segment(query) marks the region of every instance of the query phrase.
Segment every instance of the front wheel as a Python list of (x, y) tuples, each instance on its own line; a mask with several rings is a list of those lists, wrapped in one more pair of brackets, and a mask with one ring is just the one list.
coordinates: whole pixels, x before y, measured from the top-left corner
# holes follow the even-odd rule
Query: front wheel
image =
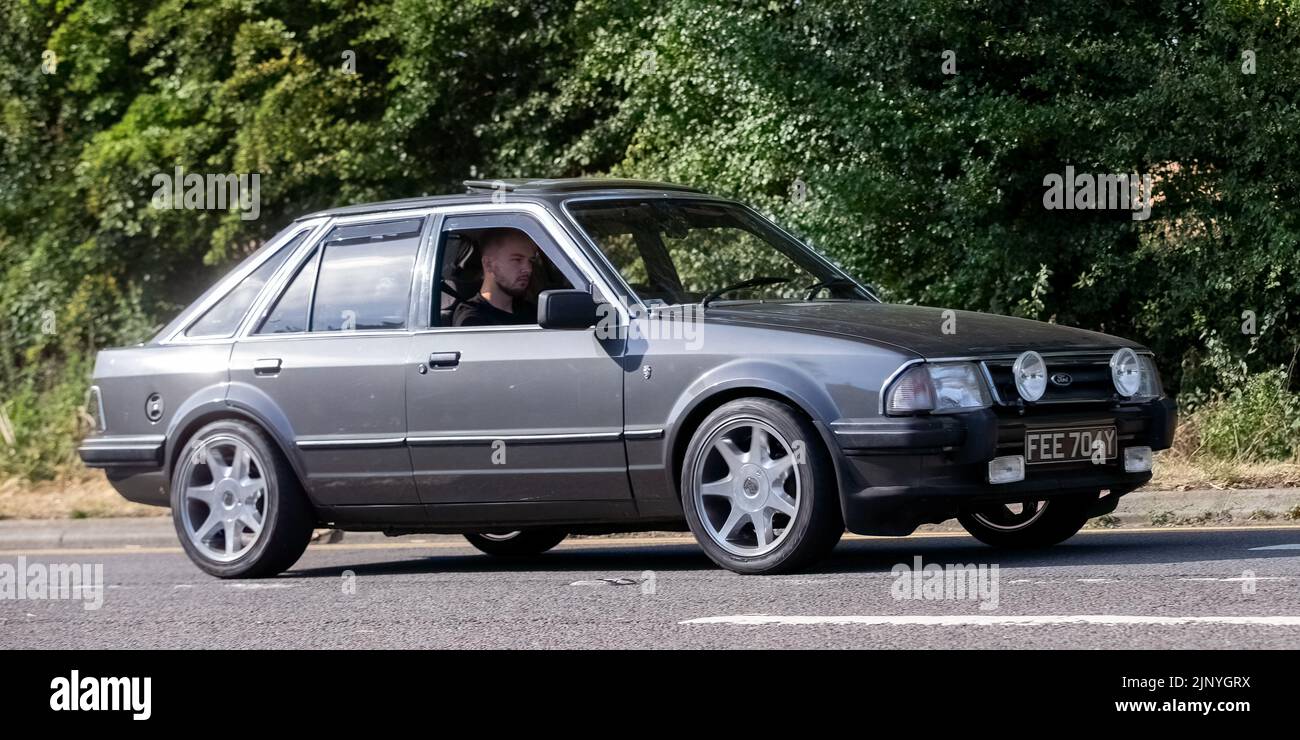
[(844, 531), (834, 467), (814, 426), (789, 405), (765, 398), (748, 398), (730, 402), (718, 408), (700, 424), (685, 452), (681, 480), (683, 507), (690, 527), (704, 551), (718, 565), (742, 574), (791, 573), (830, 553)]
[(567, 537), (567, 533), (561, 530), (547, 529), (528, 530), (497, 533), (464, 534), (470, 544), (486, 554), (503, 557), (523, 557), (537, 555), (553, 548)]
[(1088, 520), (1086, 509), (1088, 502), (1080, 499), (1059, 498), (1010, 504), (990, 504), (958, 514), (958, 520), (970, 534), (986, 544), (997, 547), (1021, 549), (1045, 547), (1057, 544), (1076, 534)]

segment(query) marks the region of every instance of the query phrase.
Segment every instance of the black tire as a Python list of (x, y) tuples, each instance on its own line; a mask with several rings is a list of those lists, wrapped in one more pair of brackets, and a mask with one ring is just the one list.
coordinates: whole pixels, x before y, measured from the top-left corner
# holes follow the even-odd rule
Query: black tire
[[(1020, 515), (1010, 514), (1002, 504), (987, 506), (958, 514), (958, 519), (967, 532), (982, 542), (991, 546), (1009, 549), (1027, 549), (1048, 547), (1060, 543), (1076, 534), (1088, 520), (1087, 508), (1092, 499), (1088, 497), (1062, 497), (1034, 502), (1026, 502)], [(1029, 510), (1031, 505), (1042, 509)]]
[[(754, 575), (789, 573), (803, 569), (829, 554), (844, 533), (844, 527), (836, 477), (833, 464), (817, 430), (806, 417), (788, 404), (765, 398), (745, 398), (726, 403), (707, 416), (696, 430), (684, 454), (680, 486), (683, 507), (689, 526), (708, 557), (720, 566), (741, 574)], [(800, 489), (794, 507), (795, 515), (785, 519), (782, 535), (776, 536), (775, 517), (771, 528), (776, 545), (769, 551), (751, 556), (730, 551), (714, 540), (715, 526), (706, 527), (701, 516), (718, 517), (718, 511), (700, 511), (704, 497), (697, 497), (702, 472), (711, 464), (708, 458), (715, 437), (731, 426), (755, 423), (765, 424), (789, 442), (803, 442), (802, 461), (796, 456), (793, 468), (797, 469)]]
[[(174, 524), (182, 546), (192, 561), (205, 572), (221, 578), (258, 578), (275, 576), (291, 567), (301, 556), (309, 543), (315, 523), (315, 515), (296, 475), (278, 448), (261, 429), (250, 423), (231, 419), (209, 423), (192, 435), (178, 456), (171, 481), (171, 506)], [(243, 442), (257, 455), (264, 491), (261, 533), (246, 552), (233, 561), (223, 562), (211, 558), (191, 541), (181, 509), (188, 505), (184, 498), (185, 482), (182, 478), (192, 472), (188, 460), (211, 441), (234, 438)]]
[(508, 533), (486, 535), (482, 534), (465, 534), (464, 537), (477, 549), (491, 556), (517, 558), (535, 556), (552, 549), (567, 537), (567, 532), (547, 528), (524, 530)]

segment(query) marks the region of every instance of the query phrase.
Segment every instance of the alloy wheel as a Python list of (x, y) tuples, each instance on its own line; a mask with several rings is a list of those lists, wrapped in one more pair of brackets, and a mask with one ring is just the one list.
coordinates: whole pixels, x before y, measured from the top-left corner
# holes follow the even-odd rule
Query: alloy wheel
[(732, 554), (748, 557), (760, 556), (772, 551), (784, 540), (799, 516), (799, 503), (802, 490), (802, 482), (793, 444), (769, 424), (755, 418), (730, 421), (719, 428), (706, 440), (705, 451), (696, 464), (694, 502), (707, 534), (718, 545)]

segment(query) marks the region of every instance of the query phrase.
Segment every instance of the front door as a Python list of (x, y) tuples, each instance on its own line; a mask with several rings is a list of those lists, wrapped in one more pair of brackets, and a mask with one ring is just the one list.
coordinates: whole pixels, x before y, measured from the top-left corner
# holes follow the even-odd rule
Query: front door
[[(408, 444), (419, 494), (426, 504), (489, 504), (509, 502), (631, 502), (622, 437), (623, 409), (622, 371), (619, 364), (620, 340), (598, 338), (595, 330), (544, 330), (529, 318), (538, 291), (589, 285), (538, 219), (523, 213), (447, 217), (442, 228), (430, 317), (433, 328), (414, 334), (407, 381)], [(458, 303), (482, 299), (484, 247), (496, 254), (498, 241), (518, 245), (522, 239), (536, 247), (526, 288), (513, 298), (514, 322), (482, 326), (483, 317), (500, 318), (491, 308), (479, 312), (474, 326), (458, 326)], [(454, 298), (444, 301), (436, 297), (441, 292)]]

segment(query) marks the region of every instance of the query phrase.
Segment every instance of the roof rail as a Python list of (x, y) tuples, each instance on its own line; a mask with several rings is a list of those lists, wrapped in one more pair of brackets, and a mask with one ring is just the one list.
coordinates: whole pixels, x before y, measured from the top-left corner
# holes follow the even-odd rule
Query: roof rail
[(465, 180), (463, 183), (469, 193), (495, 192), (536, 193), (576, 192), (603, 189), (629, 189), (702, 193), (699, 189), (675, 184), (631, 179), (605, 178), (572, 178), (538, 179), (513, 178), (496, 180)]

